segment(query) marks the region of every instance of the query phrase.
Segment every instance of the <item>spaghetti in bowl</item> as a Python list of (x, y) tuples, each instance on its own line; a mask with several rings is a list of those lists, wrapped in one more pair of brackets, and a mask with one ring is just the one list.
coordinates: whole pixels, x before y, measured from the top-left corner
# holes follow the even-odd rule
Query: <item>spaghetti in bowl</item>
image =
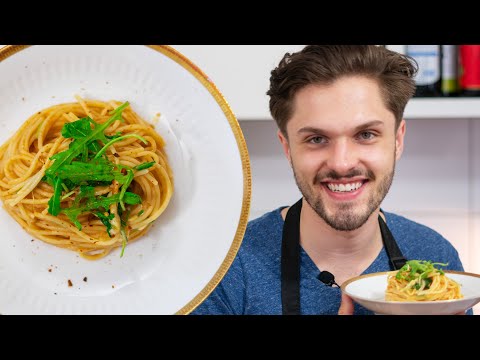
[(448, 315), (457, 314), (467, 310), (480, 302), (480, 275), (472, 273), (446, 270), (444, 274), (460, 285), (463, 298), (450, 300), (418, 301), (389, 301), (385, 299), (386, 291), (389, 277), (396, 276), (397, 271), (375, 273), (362, 275), (345, 281), (341, 286), (342, 292), (351, 297), (354, 301), (377, 314), (400, 315)]
[(162, 137), (126, 103), (88, 100), (77, 97), (78, 102), (55, 105), (37, 112), (28, 119), (7, 142), (0, 146), (0, 199), (8, 213), (33, 237), (59, 247), (76, 251), (81, 257), (92, 260), (102, 258), (118, 247), (122, 248), (122, 257), (128, 242), (134, 241), (147, 232), (154, 222), (165, 210), (173, 194), (173, 177), (164, 147), (165, 143)]
[(460, 284), (445, 274), (441, 267), (449, 264), (437, 263), (433, 263), (429, 261), (417, 260), (410, 260), (400, 269), (394, 274), (389, 275), (387, 279), (387, 287), (385, 293), (385, 300), (390, 301), (429, 301), (454, 300), (463, 298)]
[[(73, 94), (79, 94), (83, 99), (116, 100), (120, 106), (128, 100), (132, 110), (155, 127), (155, 131), (163, 138), (174, 181), (174, 190), (168, 205), (143, 235), (133, 242), (130, 238), (122, 258), (120, 246), (113, 248), (109, 254), (95, 261), (84, 259), (76, 252), (46, 243), (29, 234), (9, 213), (4, 207), (0, 207), (0, 314), (185, 314), (190, 312), (206, 298), (226, 273), (240, 246), (248, 219), (250, 200), (250, 171), (248, 153), (241, 129), (227, 102), (205, 73), (170, 46), (59, 46), (13, 46), (0, 49), (0, 102), (6, 106), (0, 107), (0, 144), (4, 144), (32, 114), (59, 104), (71, 103)], [(107, 237), (105, 225), (94, 215), (90, 219)], [(132, 209), (131, 215), (148, 216), (137, 209)], [(112, 155), (107, 148), (107, 156), (113, 161)], [(78, 218), (83, 227), (83, 219), (81, 214)], [(134, 170), (135, 179), (141, 175)], [(131, 186), (132, 194), (138, 191)], [(139, 204), (124, 204), (133, 207)], [(67, 202), (60, 207), (67, 208)]]

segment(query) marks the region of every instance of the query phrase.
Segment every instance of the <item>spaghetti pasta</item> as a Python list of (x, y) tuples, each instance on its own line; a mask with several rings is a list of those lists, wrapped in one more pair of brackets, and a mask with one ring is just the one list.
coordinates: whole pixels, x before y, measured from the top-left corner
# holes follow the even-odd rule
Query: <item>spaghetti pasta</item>
[(32, 236), (50, 244), (78, 252), (84, 258), (93, 260), (104, 257), (117, 247), (122, 247), (122, 254), (127, 241), (132, 242), (146, 233), (154, 222), (165, 210), (173, 194), (173, 176), (164, 147), (165, 143), (160, 135), (126, 104), (115, 101), (107, 102), (83, 99), (77, 96), (77, 102), (56, 105), (40, 111), (29, 118), (9, 140), (0, 147), (0, 197), (7, 212)]
[(397, 273), (389, 275), (387, 281), (387, 287), (385, 295), (385, 300), (390, 301), (430, 301), (460, 299), (463, 298), (459, 284), (452, 279), (446, 276), (444, 272), (440, 269), (435, 268), (435, 264), (444, 266), (447, 264), (434, 263), (427, 261), (411, 260), (406, 263)]

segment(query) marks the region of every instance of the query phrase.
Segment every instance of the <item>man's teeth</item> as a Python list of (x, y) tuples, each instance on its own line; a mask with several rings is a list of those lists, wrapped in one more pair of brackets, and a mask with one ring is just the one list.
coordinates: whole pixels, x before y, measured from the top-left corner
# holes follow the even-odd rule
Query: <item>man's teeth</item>
[(338, 192), (349, 192), (354, 191), (361, 187), (362, 186), (362, 182), (354, 182), (356, 183), (342, 184), (333, 184), (331, 183), (327, 184), (327, 186), (331, 191)]

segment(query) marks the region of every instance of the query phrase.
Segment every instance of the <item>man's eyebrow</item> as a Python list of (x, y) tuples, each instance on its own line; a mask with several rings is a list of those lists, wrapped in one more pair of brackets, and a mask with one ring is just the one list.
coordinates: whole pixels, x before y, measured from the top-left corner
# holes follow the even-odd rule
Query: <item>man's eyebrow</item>
[(356, 127), (354, 131), (357, 132), (361, 131), (362, 130), (377, 126), (383, 126), (384, 124), (384, 122), (380, 120), (374, 120), (360, 125)]
[[(383, 126), (384, 122), (380, 120), (373, 120), (357, 126), (354, 130), (356, 132), (372, 127), (379, 126)], [(306, 133), (325, 133), (326, 131), (316, 127), (308, 126), (306, 127), (300, 128), (297, 132), (297, 134)]]
[(301, 128), (297, 132), (298, 134), (305, 133), (323, 133), (324, 131), (319, 128), (309, 126)]

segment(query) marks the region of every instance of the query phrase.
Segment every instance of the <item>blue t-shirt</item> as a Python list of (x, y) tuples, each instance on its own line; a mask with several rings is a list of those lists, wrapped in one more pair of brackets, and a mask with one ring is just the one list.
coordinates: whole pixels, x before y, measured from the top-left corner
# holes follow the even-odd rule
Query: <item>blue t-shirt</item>
[[(249, 222), (240, 249), (230, 268), (220, 283), (207, 299), (194, 310), (191, 314), (249, 314), (278, 315), (282, 314), (281, 293), (281, 269), (280, 265), (282, 236), (284, 221), (281, 215), (282, 207)], [(446, 239), (432, 229), (392, 213), (384, 213), (387, 224), (404, 256), (408, 259), (427, 259), (435, 262), (448, 263), (446, 269), (464, 271), (456, 250)], [(337, 314), (340, 305), (341, 291), (338, 287), (329, 287), (317, 279), (320, 271), (306, 252), (301, 247), (300, 292), (300, 305), (302, 314)], [(363, 274), (390, 271), (389, 260), (384, 247), (378, 256)], [(355, 314), (372, 314), (372, 312), (355, 303)]]

